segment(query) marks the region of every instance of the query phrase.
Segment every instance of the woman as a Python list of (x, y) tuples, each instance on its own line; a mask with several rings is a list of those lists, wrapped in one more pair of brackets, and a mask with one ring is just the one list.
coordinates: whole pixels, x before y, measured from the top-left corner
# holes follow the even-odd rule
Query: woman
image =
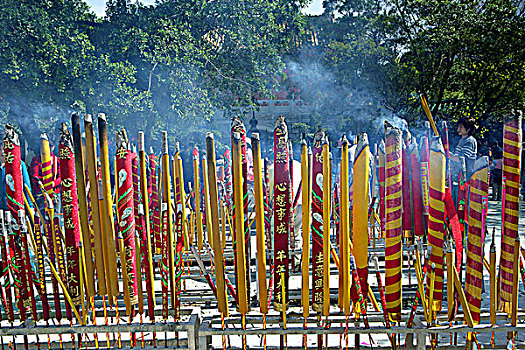
[(474, 169), (473, 170), (474, 165), (477, 155), (477, 143), (476, 139), (472, 135), (475, 130), (474, 119), (463, 118), (458, 122), (457, 129), (457, 133), (462, 137), (456, 146), (454, 153), (450, 155), (453, 161), (460, 162), (460, 158), (464, 157), (465, 161), (466, 173), (466, 180), (470, 179)]

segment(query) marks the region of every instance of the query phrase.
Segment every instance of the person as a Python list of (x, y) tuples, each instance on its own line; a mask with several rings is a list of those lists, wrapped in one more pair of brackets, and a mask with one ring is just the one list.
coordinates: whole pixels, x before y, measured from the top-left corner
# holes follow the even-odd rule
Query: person
[(471, 175), (473, 174), (474, 168), (474, 164), (476, 160), (477, 156), (477, 143), (476, 139), (472, 136), (475, 130), (474, 119), (462, 118), (457, 125), (457, 133), (461, 138), (456, 146), (454, 151), (451, 155), (451, 159), (454, 161), (459, 162), (461, 161), (460, 157), (464, 157), (465, 161), (466, 179), (470, 179)]
[(501, 200), (502, 196), (502, 176), (503, 154), (503, 149), (499, 146), (498, 141), (494, 141), (491, 148), (491, 166), (490, 173), (491, 171), (492, 189), (492, 200)]
[[(0, 210), (8, 210), (7, 198), (6, 185), (5, 160), (3, 148), (4, 147), (0, 147)], [(23, 178), (24, 184), (28, 186), (31, 191), (31, 183), (29, 179), (28, 169), (23, 161), (21, 163), (21, 167)], [(33, 206), (30, 200), (28, 204), (31, 209), (33, 209)]]

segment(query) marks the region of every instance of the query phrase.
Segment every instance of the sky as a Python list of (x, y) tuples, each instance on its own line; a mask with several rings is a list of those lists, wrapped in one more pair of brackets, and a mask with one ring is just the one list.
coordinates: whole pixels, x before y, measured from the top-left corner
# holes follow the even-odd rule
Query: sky
[[(99, 16), (104, 16), (105, 10), (105, 6), (106, 0), (83, 0), (90, 5), (93, 11)], [(312, 15), (320, 15), (323, 11), (322, 0), (312, 0), (311, 4), (304, 10), (304, 13)], [(141, 0), (142, 4), (149, 5), (154, 4), (155, 0)]]

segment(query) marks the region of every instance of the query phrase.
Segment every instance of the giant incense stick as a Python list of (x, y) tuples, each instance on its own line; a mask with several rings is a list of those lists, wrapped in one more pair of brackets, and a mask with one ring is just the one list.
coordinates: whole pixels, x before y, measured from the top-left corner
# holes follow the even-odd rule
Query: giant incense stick
[(119, 290), (117, 269), (116, 248), (113, 213), (113, 203), (111, 189), (111, 177), (110, 172), (107, 130), (107, 124), (105, 115), (100, 113), (98, 117), (98, 123), (101, 167), (101, 172), (103, 196), (101, 212), (101, 222), (104, 228), (102, 237), (104, 240), (106, 249), (104, 258), (106, 263), (106, 279), (110, 304), (113, 300), (113, 298), (119, 295)]
[(453, 252), (452, 247), (447, 245), (445, 250), (447, 271), (447, 311), (448, 319), (451, 323), (455, 316), (455, 296), (453, 276), (453, 264), (454, 266), (453, 257)]
[[(248, 207), (248, 191), (247, 187), (248, 183), (247, 172), (248, 165), (246, 149), (247, 149), (246, 142), (246, 130), (244, 124), (239, 118), (235, 117), (232, 121), (231, 129), (232, 135), (232, 142), (233, 140), (233, 133), (239, 133), (240, 143), (240, 152), (242, 164), (241, 170), (241, 177), (243, 181), (241, 185), (242, 195), (242, 209), (244, 221), (243, 227), (245, 231), (243, 234), (245, 241), (245, 250), (246, 282), (247, 293), (248, 301), (251, 297), (250, 286), (250, 258), (251, 247), (249, 222)], [(235, 168), (233, 168), (233, 175), (235, 178)], [(234, 230), (234, 231), (238, 238), (239, 233)], [(234, 187), (234, 197), (235, 195), (235, 185)]]
[[(323, 174), (322, 151), (322, 146), (325, 136), (323, 130), (318, 130), (314, 135), (314, 141), (312, 157), (312, 227), (311, 225), (312, 233), (312, 306), (313, 310), (319, 313), (322, 311), (323, 301), (323, 234), (322, 230), (323, 226)], [(329, 259), (329, 255), (325, 258)]]
[(348, 169), (349, 165), (348, 156), (348, 141), (344, 134), (341, 141), (342, 148), (341, 161), (340, 190), (341, 192), (341, 204), (340, 209), (341, 213), (340, 230), (340, 236), (339, 247), (342, 258), (340, 262), (341, 267), (340, 275), (341, 280), (340, 287), (342, 287), (342, 306), (345, 316), (349, 315), (351, 311), (350, 306), (350, 285), (351, 285), (349, 264), (350, 250), (349, 244), (350, 240), (349, 235), (350, 221), (349, 202), (348, 200), (349, 196)]
[[(268, 158), (265, 158), (263, 167), (264, 171), (264, 180), (263, 184), (264, 200), (265, 226), (266, 232), (271, 232), (271, 216), (272, 200), (269, 194), (270, 190), (269, 189), (270, 185), (269, 166), (269, 162)], [(266, 240), (267, 249), (271, 249), (271, 234), (268, 234)], [(271, 256), (269, 261), (270, 265), (272, 263)]]
[[(27, 240), (26, 236), (21, 234), (20, 225), (19, 211), (23, 211), (23, 183), (21, 165), (21, 149), (18, 135), (13, 127), (8, 123), (5, 128), (5, 132), (3, 142), (3, 149), (5, 157), (5, 171), (6, 193), (8, 208), (11, 214), (13, 222), (11, 226), (12, 230), (9, 235), (9, 245), (15, 255), (12, 261), (12, 268), (15, 287), (15, 296), (20, 313), (21, 322), (26, 320), (26, 308), (30, 308), (30, 296), (33, 295), (31, 285), (31, 278), (28, 278), (31, 270)], [(16, 244), (15, 237), (21, 237), (21, 244)]]
[(75, 169), (77, 186), (78, 199), (79, 217), (81, 232), (81, 239), (84, 259), (83, 260), (83, 267), (86, 277), (85, 281), (87, 300), (95, 294), (95, 283), (92, 248), (91, 241), (91, 234), (89, 224), (88, 212), (85, 174), (83, 158), (81, 133), (80, 124), (80, 116), (74, 112), (71, 117), (72, 121), (72, 133), (74, 144)]
[(489, 284), (490, 292), (489, 290), (490, 298), (490, 321), (493, 326), (495, 325), (497, 321), (496, 317), (497, 303), (497, 295), (498, 295), (496, 279), (496, 258), (495, 235), (495, 227), (492, 233), (492, 241), (490, 247), (490, 286)]
[(301, 181), (304, 188), (302, 191), (302, 237), (303, 241), (302, 262), (302, 277), (301, 302), (303, 310), (303, 317), (306, 319), (309, 315), (309, 280), (310, 258), (310, 235), (311, 191), (311, 181), (309, 171), (308, 153), (306, 140), (303, 138), (301, 145)]
[[(51, 227), (53, 231), (53, 235), (51, 235), (52, 240), (51, 246), (54, 242), (56, 263), (61, 280), (56, 281), (62, 286), (62, 281), (67, 284), (67, 279), (66, 264), (63, 244), (64, 240), (63, 238), (64, 236), (61, 229), (59, 220), (58, 216), (54, 216)], [(66, 317), (71, 321), (72, 319), (71, 308), (70, 304), (66, 303), (65, 305), (66, 311)], [(64, 294), (68, 291), (63, 288), (63, 292)]]
[(182, 239), (185, 251), (189, 251), (189, 245), (193, 244), (189, 241), (189, 226), (187, 222), (186, 211), (186, 195), (184, 185), (184, 174), (182, 160), (180, 156), (180, 152), (177, 152), (178, 155), (175, 158), (174, 168), (176, 166), (177, 182), (179, 187), (180, 201), (182, 212), (182, 230), (179, 237)]
[(244, 316), (248, 310), (248, 302), (246, 272), (246, 266), (245, 262), (246, 258), (245, 252), (244, 229), (243, 197), (242, 186), (242, 174), (241, 169), (242, 165), (241, 152), (241, 137), (239, 133), (235, 132), (233, 135), (232, 156), (233, 170), (234, 202), (235, 212), (236, 252), (236, 278), (239, 312)]
[(68, 292), (74, 304), (79, 305), (81, 301), (80, 286), (80, 262), (79, 258), (80, 240), (80, 227), (78, 207), (77, 188), (77, 181), (75, 167), (75, 157), (73, 149), (73, 140), (71, 135), (63, 123), (62, 128), (60, 133), (59, 156), (61, 180), (61, 194), (64, 222), (64, 228), (66, 249), (67, 283)]
[[(145, 227), (143, 211), (140, 201), (141, 194), (140, 191), (140, 178), (138, 160), (138, 156), (135, 145), (132, 145), (132, 153), (131, 158), (133, 186), (133, 210), (135, 217), (135, 261), (137, 274), (136, 274), (138, 305), (138, 312), (141, 316), (144, 312), (144, 300), (143, 291), (142, 268), (143, 262), (141, 256), (147, 257), (141, 253), (146, 250), (147, 248), (146, 240), (143, 239)], [(133, 312), (130, 318), (133, 318), (134, 314)]]
[(98, 293), (100, 295), (107, 295), (106, 281), (104, 248), (105, 242), (102, 238), (102, 223), (100, 214), (99, 199), (99, 190), (98, 177), (96, 148), (91, 115), (85, 115), (84, 120), (84, 124), (86, 136), (86, 150), (88, 171), (89, 189), (89, 194), (93, 225), (95, 256), (95, 262), (97, 279)]
[[(288, 132), (284, 117), (278, 117), (274, 131), (274, 235), (274, 281), (275, 285), (274, 302), (274, 308), (279, 311), (287, 310), (288, 306), (289, 250), (289, 244), (288, 239), (290, 232), (290, 212), (289, 208), (291, 204), (290, 193), (290, 174), (289, 163)], [(280, 280), (283, 275), (285, 280)], [(283, 287), (285, 292), (283, 294)], [(285, 298), (283, 301), (281, 297)]]
[(423, 213), (426, 218), (429, 214), (429, 159), (430, 161), (428, 138), (423, 136), (420, 142), (420, 157), (421, 179), (421, 187), (423, 206)]
[(416, 236), (423, 236), (425, 232), (424, 212), (423, 208), (422, 191), (421, 164), (420, 165), (418, 146), (415, 140), (411, 144), (410, 156), (411, 170), (411, 185), (412, 197), (412, 211), (411, 216), (413, 217), (414, 227), (414, 232)]
[(402, 174), (401, 153), (402, 149), (401, 130), (389, 126), (385, 126), (385, 152), (386, 156), (385, 173), (385, 190), (386, 194), (385, 205), (386, 232), (385, 237), (385, 296), (390, 319), (393, 322), (399, 322), (401, 318), (401, 307), (402, 294), (401, 285), (402, 263), (402, 225), (401, 221), (402, 209)]
[(435, 136), (439, 136), (439, 132), (438, 131), (435, 123), (430, 110), (426, 97), (424, 94), (420, 94), (420, 97), (422, 105), (429, 121)]
[(231, 210), (232, 202), (232, 172), (231, 153), (230, 149), (227, 145), (224, 154), (224, 174), (225, 180), (224, 178), (225, 187), (224, 185), (225, 193), (225, 202), (229, 210)]
[[(290, 241), (290, 245), (289, 245), (293, 252), (296, 248), (296, 241), (294, 225), (294, 221), (296, 205), (295, 206), (296, 201), (294, 201), (293, 180), (294, 179), (293, 172), (293, 150), (292, 143), (290, 139), (288, 139), (288, 152), (289, 156), (288, 157), (290, 177), (290, 182), (289, 191), (290, 201), (291, 205), (289, 211), (290, 211), (289, 216), (289, 231), (290, 233), (289, 237)], [(295, 260), (294, 255), (289, 256), (290, 262), (290, 267), (295, 270)], [(301, 184), (299, 184), (299, 192), (301, 189)]]
[(174, 256), (175, 264), (175, 303), (174, 307), (175, 311), (174, 316), (175, 321), (180, 321), (180, 298), (182, 282), (183, 258), (182, 253), (184, 242), (182, 235), (183, 235), (183, 216), (182, 204), (177, 204), (176, 208), (175, 217), (175, 229), (174, 227), (175, 234), (174, 238), (175, 248), (175, 258)]
[(46, 193), (52, 198), (54, 194), (56, 172), (57, 170), (58, 164), (55, 163), (56, 159), (51, 157), (49, 141), (47, 136), (44, 132), (41, 136), (41, 151), (42, 173), (42, 182)]
[(385, 144), (382, 139), (378, 149), (378, 176), (379, 198), (379, 212), (380, 226), (381, 238), (385, 237), (386, 220), (385, 213), (386, 208), (385, 205), (386, 192), (385, 185), (385, 179), (386, 175), (385, 170), (386, 161), (385, 148)]
[(329, 147), (328, 138), (325, 138), (322, 148), (323, 180), (322, 182), (323, 188), (322, 206), (323, 212), (322, 218), (323, 250), (323, 315), (328, 317), (330, 313), (330, 296), (329, 289), (330, 267), (330, 236), (331, 224), (330, 226), (331, 212), (330, 198), (331, 194), (331, 171), (329, 155)]
[(175, 265), (175, 287), (176, 285), (175, 293), (176, 297), (175, 306), (175, 320), (180, 320), (180, 296), (182, 283), (183, 262), (183, 258), (182, 254), (183, 248), (186, 244), (184, 236), (184, 228), (185, 202), (184, 187), (182, 177), (182, 169), (180, 165), (181, 161), (179, 156), (180, 152), (179, 143), (176, 141), (175, 148), (175, 155), (172, 159), (172, 164), (174, 179), (173, 178), (174, 198), (174, 203), (176, 207), (175, 218), (174, 242), (175, 246), (175, 255), (174, 259)]
[(216, 162), (214, 138), (212, 133), (208, 133), (206, 136), (207, 164), (209, 168), (208, 179), (211, 202), (214, 204), (210, 207), (211, 227), (207, 228), (217, 233), (213, 235), (215, 241), (213, 246), (214, 252), (214, 262), (216, 279), (218, 307), (220, 312), (226, 317), (229, 315), (228, 306), (225, 283), (224, 266), (221, 239), (219, 232), (218, 192), (217, 187)]
[[(514, 259), (513, 292), (513, 298), (511, 306), (511, 325), (515, 327), (517, 326), (517, 318), (518, 302), (519, 276), (520, 257), (519, 259), (520, 241), (519, 234), (515, 239), (514, 250)], [(514, 345), (517, 340), (516, 337), (517, 332), (513, 332), (513, 338)]]
[[(213, 247), (213, 233), (211, 221), (210, 217), (210, 213), (211, 209), (210, 204), (208, 174), (207, 158), (206, 155), (203, 155), (202, 160), (203, 187), (204, 211), (204, 218), (206, 226), (206, 234), (208, 242)], [(235, 246), (234, 249), (235, 251)]]
[(502, 235), (499, 277), (500, 275), (500, 284), (499, 288), (500, 294), (500, 309), (511, 316), (513, 299), (518, 297), (513, 295), (514, 273), (514, 250), (515, 240), (518, 235), (519, 205), (520, 175), (521, 165), (522, 119), (521, 114), (509, 117), (505, 122), (503, 138), (503, 175), (502, 224)]
[(408, 137), (404, 137), (402, 151), (402, 204), (403, 208), (402, 213), (402, 220), (404, 243), (410, 246), (413, 242), (412, 215), (412, 210), (411, 205), (413, 201), (411, 190), (411, 176), (410, 172), (411, 168), (410, 159), (410, 152), (409, 148), (410, 136)]
[(444, 148), (446, 160), (446, 186), (450, 188), (452, 185), (451, 181), (450, 164), (450, 149), (448, 133), (448, 126), (446, 121), (442, 121), (442, 136), (441, 134), (442, 141)]
[(458, 190), (457, 199), (457, 211), (458, 219), (460, 223), (460, 228), (463, 238), (464, 236), (464, 232), (466, 229), (467, 224), (466, 223), (465, 217), (468, 212), (466, 209), (466, 205), (468, 200), (468, 193), (469, 183), (467, 178), (466, 180), (466, 168), (465, 157), (461, 156), (459, 158)]
[(176, 301), (176, 286), (175, 273), (174, 248), (173, 225), (172, 212), (171, 189), (170, 162), (168, 151), (167, 131), (162, 131), (162, 153), (163, 204), (165, 204), (165, 208), (162, 208), (164, 212), (163, 224), (166, 228), (163, 247), (163, 255), (166, 257), (165, 262), (169, 275), (167, 283), (168, 283), (171, 297), (171, 304), (173, 309), (175, 309)]
[(268, 310), (266, 275), (266, 236), (264, 220), (263, 195), (263, 183), (261, 161), (261, 154), (259, 134), (257, 133), (252, 133), (251, 138), (252, 143), (253, 159), (254, 188), (256, 224), (257, 250), (257, 268), (259, 288), (258, 287), (260, 309), (261, 313), (266, 314)]
[[(444, 256), (443, 252), (444, 240), (444, 209), (445, 173), (445, 156), (442, 144), (440, 138), (436, 138), (431, 142), (430, 151), (429, 194), (430, 199), (429, 206), (428, 243), (432, 248), (429, 262), (435, 264), (435, 285), (434, 292), (432, 296), (433, 301), (433, 305), (430, 305), (430, 314), (441, 310), (443, 295), (443, 262)], [(430, 276), (427, 276), (427, 284), (430, 284)], [(430, 299), (429, 291), (427, 289), (427, 295)]]
[(376, 143), (374, 146), (374, 153), (371, 155), (372, 159), (372, 179), (371, 183), (372, 201), (369, 207), (368, 213), (368, 217), (370, 229), (370, 232), (372, 236), (372, 245), (374, 249), (376, 246), (376, 213), (376, 202), (378, 198), (379, 191), (378, 182), (377, 172), (378, 162), (378, 146)]
[(488, 191), (488, 168), (489, 164), (488, 157), (482, 157), (475, 161), (473, 175), (471, 179), (472, 185), (470, 189), (469, 224), (469, 229), (467, 250), (465, 292), (474, 322), (479, 324), (480, 320), (481, 297), (483, 278), (483, 266), (485, 229), (483, 216), (486, 214), (482, 212), (482, 202), (487, 201)]
[[(169, 257), (170, 253), (168, 247), (168, 237), (169, 233), (168, 224), (168, 205), (161, 199), (160, 217), (161, 217), (160, 239), (161, 243), (161, 250), (160, 269), (162, 301), (162, 318), (166, 321), (168, 317), (169, 301), (169, 291), (171, 283), (170, 274), (170, 261)], [(164, 164), (164, 153), (162, 161)], [(163, 180), (164, 182), (164, 175), (162, 175)]]
[[(7, 313), (8, 319), (12, 325), (14, 321), (14, 305), (12, 300), (11, 285), (10, 270), (8, 261), (8, 257), (7, 246), (4, 234), (6, 231), (6, 222), (7, 218), (4, 218), (4, 211), (0, 210), (0, 230), (1, 228), (0, 237), (0, 248), (2, 260), (1, 262), (2, 272), (2, 285), (4, 289), (5, 293), (5, 300), (7, 304), (4, 309)], [(40, 273), (43, 273), (43, 266), (40, 268), (41, 265), (39, 263)], [(43, 278), (41, 278), (41, 284), (45, 289), (45, 284), (42, 284)], [(10, 239), (11, 235), (8, 235)], [(47, 295), (44, 292), (43, 295)], [(46, 316), (49, 318), (49, 315)]]
[(131, 316), (131, 310), (138, 302), (137, 270), (136, 265), (136, 252), (135, 237), (136, 223), (134, 211), (134, 191), (133, 184), (132, 155), (129, 143), (125, 129), (121, 129), (116, 136), (116, 166), (115, 170), (118, 176), (116, 185), (117, 191), (117, 209), (120, 234), (123, 240), (123, 245), (124, 251), (120, 251), (120, 256), (124, 285), (124, 299), (126, 306), (127, 314)]
[[(357, 148), (355, 152), (353, 170), (353, 194), (354, 204), (352, 213), (353, 215), (353, 250), (362, 293), (365, 298), (368, 294), (368, 239), (368, 213), (369, 191), (369, 169), (370, 155), (367, 133), (363, 133), (358, 136)], [(366, 301), (362, 304), (366, 307)], [(367, 310), (362, 310), (363, 314)]]
[(175, 153), (171, 160), (173, 195), (173, 202), (175, 214), (175, 225), (173, 235), (173, 240), (175, 247), (174, 257), (175, 271), (175, 291), (176, 297), (175, 306), (175, 310), (179, 310), (180, 301), (180, 293), (182, 285), (182, 273), (184, 266), (183, 267), (182, 249), (184, 244), (183, 219), (182, 211), (184, 202), (181, 183), (180, 170), (178, 164), (179, 162), (180, 146), (179, 142), (175, 142)]
[(139, 151), (140, 173), (141, 207), (142, 205), (145, 224), (143, 228), (144, 230), (142, 236), (142, 245), (146, 247), (142, 249), (146, 264), (144, 267), (146, 278), (146, 284), (148, 303), (148, 311), (150, 319), (154, 319), (154, 309), (155, 305), (154, 290), (154, 279), (153, 260), (152, 255), (153, 251), (153, 247), (151, 243), (150, 217), (149, 212), (149, 200), (147, 192), (146, 163), (146, 156), (144, 144), (144, 133), (139, 132)]
[(197, 239), (197, 246), (200, 252), (203, 248), (203, 227), (202, 223), (201, 200), (201, 191), (199, 171), (200, 167), (199, 166), (199, 158), (200, 160), (198, 149), (194, 148), (194, 153), (196, 153), (193, 158), (194, 185), (195, 187), (195, 209), (196, 217)]
[(227, 218), (226, 220), (227, 212), (228, 210), (225, 202), (224, 201), (224, 196), (222, 191), (221, 194), (221, 201), (220, 211), (221, 233), (221, 237), (222, 249), (225, 249), (226, 245), (226, 234)]

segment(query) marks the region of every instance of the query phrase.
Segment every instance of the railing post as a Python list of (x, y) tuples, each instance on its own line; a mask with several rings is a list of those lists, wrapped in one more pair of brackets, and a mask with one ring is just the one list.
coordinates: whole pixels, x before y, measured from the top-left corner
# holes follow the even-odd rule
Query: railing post
[[(419, 316), (414, 318), (414, 329), (416, 336), (416, 345), (415, 349), (418, 350), (425, 350), (426, 348), (426, 336), (427, 334), (426, 329), (422, 324), (421, 319)], [(409, 344), (413, 346), (413, 343)]]
[(417, 340), (416, 349), (419, 350), (425, 350), (426, 348), (426, 333), (425, 329), (418, 329), (417, 334)]
[(188, 341), (188, 350), (198, 350), (199, 339), (198, 338), (198, 331), (200, 326), (201, 316), (201, 307), (195, 307), (192, 311), (189, 321), (189, 326), (187, 331)]
[[(211, 344), (211, 336), (201, 335), (199, 331), (200, 329), (200, 325), (199, 328), (197, 332), (198, 344), (198, 350), (208, 350)], [(205, 326), (206, 330), (210, 325), (212, 323), (208, 320), (209, 321), (204, 321), (206, 328)]]

